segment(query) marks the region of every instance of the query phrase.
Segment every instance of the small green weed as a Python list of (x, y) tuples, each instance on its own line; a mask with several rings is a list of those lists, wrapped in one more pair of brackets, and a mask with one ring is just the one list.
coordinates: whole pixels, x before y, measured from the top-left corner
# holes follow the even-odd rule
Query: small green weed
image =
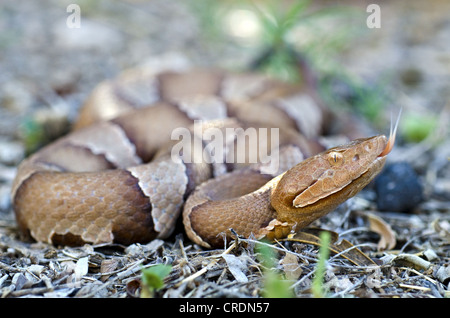
[(438, 126), (438, 119), (436, 115), (430, 114), (410, 113), (405, 115), (402, 119), (401, 132), (406, 141), (416, 143), (421, 141), (428, 137)]
[(172, 268), (173, 267), (169, 265), (160, 264), (143, 269), (142, 270), (142, 275), (141, 279), (142, 283), (141, 298), (150, 298), (154, 296), (154, 292), (164, 287), (164, 280), (167, 275), (171, 272)]
[(263, 297), (270, 298), (290, 298), (295, 296), (291, 288), (291, 283), (283, 277), (283, 275), (276, 271), (275, 267), (276, 265), (276, 257), (273, 248), (268, 244), (262, 244), (257, 245), (257, 253), (259, 254), (259, 258), (263, 266), (263, 270), (264, 276), (263, 275), (264, 282)]
[(326, 291), (324, 290), (323, 283), (324, 276), (326, 269), (326, 265), (329, 255), (330, 233), (326, 231), (322, 231), (320, 234), (320, 239), (321, 243), (319, 251), (319, 257), (318, 262), (316, 266), (315, 275), (312, 284), (312, 293), (314, 297), (318, 298), (322, 298), (326, 296)]

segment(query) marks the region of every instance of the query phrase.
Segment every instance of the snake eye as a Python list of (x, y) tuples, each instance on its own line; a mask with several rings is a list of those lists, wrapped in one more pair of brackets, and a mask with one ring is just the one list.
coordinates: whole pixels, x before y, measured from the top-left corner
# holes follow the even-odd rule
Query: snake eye
[(328, 155), (328, 159), (329, 163), (333, 166), (339, 166), (343, 164), (344, 160), (343, 155), (339, 152), (330, 152)]

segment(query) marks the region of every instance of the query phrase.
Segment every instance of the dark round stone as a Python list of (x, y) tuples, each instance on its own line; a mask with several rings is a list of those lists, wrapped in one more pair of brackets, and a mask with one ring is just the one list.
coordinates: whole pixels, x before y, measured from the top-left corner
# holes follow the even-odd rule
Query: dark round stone
[(374, 184), (375, 191), (377, 195), (376, 203), (380, 211), (405, 212), (410, 212), (423, 200), (423, 188), (418, 176), (408, 162), (399, 162), (387, 165), (380, 175), (375, 179)]

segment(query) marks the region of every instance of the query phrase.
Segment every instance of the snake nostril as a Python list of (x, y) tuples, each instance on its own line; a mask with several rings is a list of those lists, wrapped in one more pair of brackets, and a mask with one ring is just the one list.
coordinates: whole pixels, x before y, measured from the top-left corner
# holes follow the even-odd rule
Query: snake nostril
[(359, 155), (357, 154), (355, 155), (354, 156), (352, 159), (353, 162), (355, 162), (359, 161)]

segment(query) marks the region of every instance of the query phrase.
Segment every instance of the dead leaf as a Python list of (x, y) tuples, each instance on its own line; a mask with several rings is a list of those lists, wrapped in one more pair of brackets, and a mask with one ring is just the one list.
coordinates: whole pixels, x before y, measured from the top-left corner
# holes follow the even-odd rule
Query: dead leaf
[(377, 246), (378, 251), (389, 250), (393, 249), (396, 244), (396, 238), (395, 233), (392, 229), (389, 224), (384, 221), (383, 219), (372, 213), (368, 212), (363, 214), (367, 217), (369, 222), (369, 226), (370, 230), (380, 235), (380, 239)]
[(222, 256), (225, 260), (228, 266), (228, 269), (237, 281), (241, 283), (245, 283), (248, 282), (248, 279), (244, 272), (245, 271), (247, 270), (247, 266), (237, 257), (231, 254), (223, 254)]
[(76, 281), (80, 281), (83, 276), (87, 275), (88, 271), (88, 257), (83, 257), (79, 259), (78, 259), (76, 263), (76, 266), (74, 270), (74, 276)]
[(347, 240), (343, 239), (338, 243), (333, 245), (335, 250), (331, 250), (337, 254), (346, 251), (341, 255), (356, 265), (361, 266), (370, 266), (377, 265), (372, 259), (359, 249), (357, 248), (350, 242)]
[(117, 269), (117, 268), (119, 265), (119, 260), (117, 259), (106, 259), (101, 262), (100, 271), (101, 275), (102, 273), (101, 281), (105, 281), (111, 276), (106, 273), (110, 273)]
[(136, 278), (127, 282), (126, 287), (126, 292), (129, 297), (134, 298), (138, 298), (141, 290), (141, 283), (140, 279)]
[(297, 256), (294, 255), (290, 253), (286, 253), (286, 254), (280, 262), (280, 263), (283, 267), (285, 274), (286, 278), (289, 280), (297, 280), (301, 275), (303, 271), (301, 267), (299, 265)]
[(329, 248), (331, 252), (337, 254), (342, 253), (341, 256), (347, 259), (354, 264), (358, 266), (366, 266), (377, 265), (373, 260), (347, 240), (344, 239), (338, 242), (339, 237), (338, 233), (331, 231), (315, 228), (308, 228), (301, 231), (302, 232), (298, 232), (292, 237), (287, 238), (280, 241), (292, 241), (315, 245), (316, 246), (320, 246), (320, 242), (319, 233), (322, 231), (326, 231), (330, 233), (330, 243)]

